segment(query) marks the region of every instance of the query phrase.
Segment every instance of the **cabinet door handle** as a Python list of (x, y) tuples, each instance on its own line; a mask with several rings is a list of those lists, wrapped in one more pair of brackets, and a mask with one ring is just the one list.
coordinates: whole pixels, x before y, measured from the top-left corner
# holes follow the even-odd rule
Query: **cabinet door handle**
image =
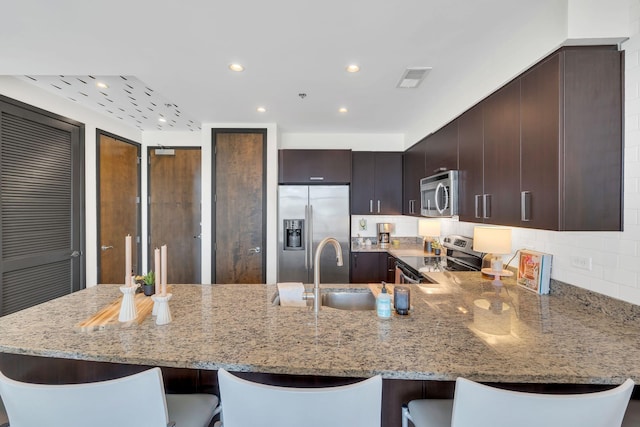
[(373, 201), (374, 200), (370, 199), (370, 213), (373, 213)]
[(380, 213), (381, 211), (381, 204), (379, 199), (377, 202), (377, 213)]
[(411, 214), (415, 214), (415, 200), (409, 200), (409, 213)]
[(483, 219), (487, 219), (491, 217), (491, 195), (489, 194), (484, 194), (483, 197)]
[(521, 191), (521, 221), (531, 221), (531, 191)]
[(324, 180), (324, 177), (318, 176), (311, 176), (309, 179), (309, 180), (314, 181), (320, 181)]
[(476, 195), (475, 196), (475, 218), (481, 219), (480, 207), (481, 203), (482, 205), (482, 195), (478, 195), (480, 194)]

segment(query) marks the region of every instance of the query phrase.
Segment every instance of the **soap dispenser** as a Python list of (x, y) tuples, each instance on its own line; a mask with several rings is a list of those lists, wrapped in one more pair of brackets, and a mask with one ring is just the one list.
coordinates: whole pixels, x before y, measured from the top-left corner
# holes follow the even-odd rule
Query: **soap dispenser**
[(382, 282), (382, 289), (378, 296), (376, 300), (376, 308), (378, 317), (381, 318), (386, 319), (391, 317), (391, 298), (387, 291), (385, 282)]

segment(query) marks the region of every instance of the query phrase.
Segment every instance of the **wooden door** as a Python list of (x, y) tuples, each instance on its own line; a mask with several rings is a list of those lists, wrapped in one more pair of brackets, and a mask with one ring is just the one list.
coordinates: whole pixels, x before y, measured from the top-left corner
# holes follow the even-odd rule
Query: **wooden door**
[(266, 279), (265, 266), (265, 190), (266, 186), (265, 169), (266, 130), (213, 130), (214, 158), (213, 188), (215, 192), (213, 213), (214, 235), (214, 270), (212, 275), (214, 283), (264, 283)]
[(167, 245), (167, 283), (173, 284), (188, 283), (201, 283), (201, 150), (197, 148), (177, 148), (159, 149), (149, 148), (149, 234), (150, 238), (148, 264), (150, 270), (155, 270), (153, 253), (156, 247)]
[(99, 167), (98, 188), (99, 233), (98, 246), (99, 261), (98, 268), (98, 283), (105, 284), (123, 284), (125, 279), (125, 236), (132, 235), (132, 269), (134, 274), (141, 274), (140, 265), (140, 175), (140, 145), (99, 131), (98, 136), (98, 163)]
[(5, 97), (0, 96), (0, 317), (84, 288), (85, 284), (84, 264), (84, 185), (83, 124), (70, 120)]

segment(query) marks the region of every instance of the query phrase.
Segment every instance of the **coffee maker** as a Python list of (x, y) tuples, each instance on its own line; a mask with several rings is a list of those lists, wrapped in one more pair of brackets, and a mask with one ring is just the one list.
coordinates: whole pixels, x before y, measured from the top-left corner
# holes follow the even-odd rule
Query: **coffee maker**
[(377, 223), (377, 236), (380, 249), (381, 248), (388, 248), (390, 241), (390, 235), (393, 231), (393, 223)]

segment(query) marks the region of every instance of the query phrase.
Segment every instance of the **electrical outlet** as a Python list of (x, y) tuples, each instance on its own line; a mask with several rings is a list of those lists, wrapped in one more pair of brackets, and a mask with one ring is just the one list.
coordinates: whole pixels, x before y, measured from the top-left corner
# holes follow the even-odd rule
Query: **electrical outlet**
[(590, 257), (573, 256), (572, 258), (571, 256), (571, 265), (577, 268), (578, 268), (590, 271), (592, 270), (592, 258)]

